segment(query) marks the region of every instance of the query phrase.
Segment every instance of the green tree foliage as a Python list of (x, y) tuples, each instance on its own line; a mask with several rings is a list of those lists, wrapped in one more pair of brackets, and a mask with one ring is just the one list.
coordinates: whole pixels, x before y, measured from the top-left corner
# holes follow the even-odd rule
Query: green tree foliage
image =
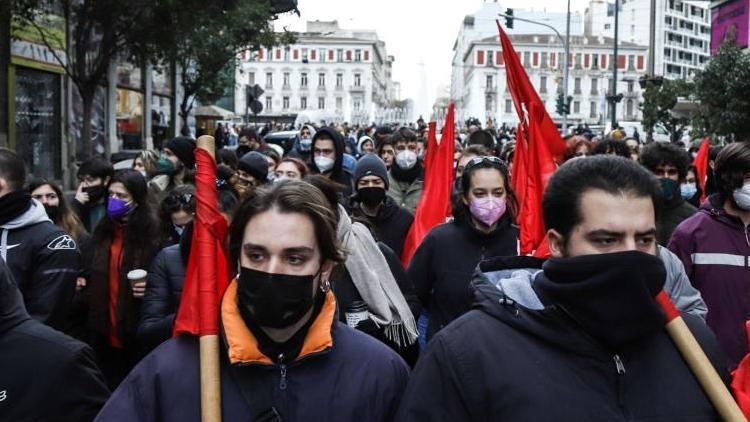
[(654, 126), (661, 124), (670, 134), (673, 142), (677, 141), (682, 136), (683, 132), (690, 122), (688, 118), (677, 117), (673, 115), (672, 111), (677, 103), (679, 97), (690, 97), (694, 90), (694, 85), (684, 80), (672, 80), (664, 79), (660, 85), (649, 80), (643, 95), (644, 100), (640, 107), (643, 114), (642, 124), (645, 130), (652, 131)]
[(729, 140), (750, 138), (750, 57), (741, 49), (735, 45), (727, 43), (721, 46), (718, 52), (710, 61), (704, 70), (697, 74), (695, 78), (695, 98), (700, 101), (699, 111), (693, 120), (694, 127), (706, 134), (723, 137)]

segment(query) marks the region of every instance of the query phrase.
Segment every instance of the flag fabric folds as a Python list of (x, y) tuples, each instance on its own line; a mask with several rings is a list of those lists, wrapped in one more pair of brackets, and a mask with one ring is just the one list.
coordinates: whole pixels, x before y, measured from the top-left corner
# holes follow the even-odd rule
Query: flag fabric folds
[(436, 139), (436, 124), (432, 121), (429, 126), (427, 155), (425, 159), (425, 172), (423, 192), (415, 213), (414, 221), (405, 240), (402, 256), (402, 263), (407, 267), (416, 250), (429, 231), (434, 227), (445, 222), (451, 214), (451, 197), (454, 175), (455, 126), (454, 109), (454, 104), (450, 103), (441, 137), (439, 145)]
[(191, 248), (182, 295), (174, 326), (174, 335), (186, 333), (198, 336), (218, 334), (219, 304), (230, 278), (229, 264), (224, 246), (228, 228), (228, 223), (218, 209), (218, 195), (216, 187), (216, 164), (212, 156), (205, 150), (199, 148), (195, 149), (196, 162), (196, 211)]
[(549, 115), (542, 101), (530, 81), (508, 36), (497, 21), (497, 23), (506, 70), (507, 83), (520, 121), (516, 135), (516, 143), (513, 164), (512, 184), (519, 201), (517, 221), (520, 227), (520, 255), (534, 254), (539, 249), (545, 250), (546, 235), (541, 206), (544, 190), (558, 163), (562, 162), (565, 145), (556, 125)]
[(693, 166), (696, 168), (696, 182), (701, 191), (700, 203), (703, 203), (706, 198), (706, 189), (708, 165), (710, 148), (710, 139), (706, 136), (702, 141), (702, 142), (698, 152), (693, 162)]

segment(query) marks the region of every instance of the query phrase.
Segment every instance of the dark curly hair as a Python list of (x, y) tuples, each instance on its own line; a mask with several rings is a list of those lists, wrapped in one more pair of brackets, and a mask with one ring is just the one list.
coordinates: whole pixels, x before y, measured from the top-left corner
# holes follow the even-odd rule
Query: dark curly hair
[(690, 160), (687, 152), (683, 149), (673, 144), (661, 142), (653, 142), (643, 147), (641, 151), (639, 160), (642, 165), (654, 174), (659, 166), (668, 165), (676, 167), (678, 174), (679, 181), (682, 182), (686, 179), (688, 169), (690, 165)]

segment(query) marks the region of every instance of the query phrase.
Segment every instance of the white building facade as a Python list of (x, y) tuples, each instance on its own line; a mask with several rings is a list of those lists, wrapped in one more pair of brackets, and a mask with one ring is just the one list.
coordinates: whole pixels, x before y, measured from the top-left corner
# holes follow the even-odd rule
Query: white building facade
[(259, 99), (264, 108), (258, 116), (264, 120), (331, 122), (357, 124), (376, 122), (403, 112), (394, 108), (395, 95), (400, 89), (391, 79), (393, 57), (387, 55), (384, 41), (379, 40), (375, 31), (341, 30), (336, 21), (327, 22), (316, 21), (307, 23), (307, 32), (298, 34), (296, 44), (250, 52), (243, 52), (240, 57), (241, 64), (236, 74), (235, 113), (245, 116), (249, 113), (245, 87), (257, 84), (266, 92)]
[[(670, 0), (656, 0), (655, 66), (656, 75), (674, 79), (690, 79), (696, 71), (704, 68), (710, 58), (711, 28), (711, 14), (708, 1)], [(620, 0), (619, 27), (619, 40), (649, 46), (650, 10), (650, 0)], [(614, 2), (610, 0), (592, 0), (585, 12), (585, 31), (586, 35), (614, 37)]]
[[(470, 43), (462, 60), (464, 70), (461, 76), (463, 89), (459, 96), (453, 98), (457, 105), (457, 115), (461, 122), (475, 117), (483, 122), (490, 120), (496, 125), (504, 124), (515, 125), (518, 120), (507, 85), (504, 60), (498, 36), (495, 36)], [(612, 81), (613, 41), (609, 38), (598, 37), (574, 36), (571, 40), (568, 96), (572, 97), (568, 119), (570, 125), (584, 124), (595, 125), (604, 124), (609, 120), (610, 108), (606, 98), (609, 94)], [(556, 101), (563, 88), (564, 52), (556, 37), (548, 34), (509, 35), (531, 81), (553, 119), (559, 124), (563, 118), (556, 113)], [(618, 58), (617, 93), (624, 95), (617, 107), (617, 121), (639, 121), (642, 117), (639, 107), (642, 97), (638, 79), (646, 73), (647, 48), (623, 41), (619, 46)]]

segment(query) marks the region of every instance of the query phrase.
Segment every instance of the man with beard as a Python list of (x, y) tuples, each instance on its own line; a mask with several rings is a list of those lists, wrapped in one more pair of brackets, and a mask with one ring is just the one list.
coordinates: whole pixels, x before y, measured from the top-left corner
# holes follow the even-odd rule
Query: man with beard
[(423, 182), (424, 172), (422, 163), (418, 157), (418, 142), (416, 134), (407, 128), (402, 127), (393, 134), (391, 140), (395, 150), (395, 155), (394, 163), (390, 170), (389, 177), (389, 186), (388, 194), (398, 205), (407, 209), (413, 214), (415, 212), (423, 191)]
[[(561, 420), (566, 421), (672, 420), (717, 420), (718, 414), (664, 328), (668, 319), (655, 298), (664, 286), (667, 271), (657, 253), (655, 212), (661, 190), (651, 174), (630, 159), (606, 156), (567, 161), (551, 178), (543, 198), (543, 214), (552, 258), (545, 262), (533, 257), (498, 257), (480, 264), (472, 282), (475, 299), (474, 308), (436, 334), (414, 370), (396, 420), (407, 421)], [(728, 378), (714, 335), (697, 316), (682, 314), (685, 321), (720, 374)]]
[(109, 162), (102, 158), (98, 157), (94, 157), (82, 163), (78, 171), (78, 176), (79, 184), (75, 196), (71, 201), (71, 205), (89, 233), (91, 233), (98, 223), (106, 214), (106, 197), (107, 187), (114, 173), (114, 168)]
[(0, 257), (7, 265), (23, 297), (25, 307), (31, 317), (38, 321), (60, 330), (66, 327), (69, 308), (72, 302), (76, 284), (80, 258), (76, 243), (71, 236), (52, 223), (41, 203), (33, 199), (24, 189), (26, 174), (23, 161), (13, 152), (5, 149), (0, 149)]

